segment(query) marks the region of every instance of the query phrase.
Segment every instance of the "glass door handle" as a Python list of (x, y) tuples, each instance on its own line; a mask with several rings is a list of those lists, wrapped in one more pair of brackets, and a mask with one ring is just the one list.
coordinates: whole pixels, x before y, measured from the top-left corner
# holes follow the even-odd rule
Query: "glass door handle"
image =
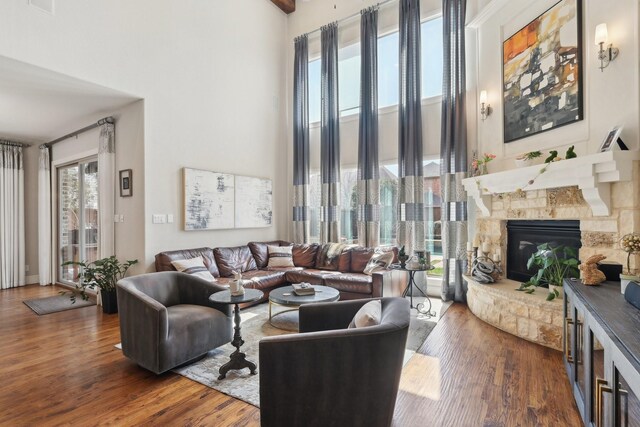
[(603, 408), (603, 395), (605, 392), (610, 393), (612, 392), (612, 388), (606, 385), (607, 381), (601, 378), (596, 378), (596, 392), (595, 396), (596, 418), (596, 427), (603, 427), (603, 417), (604, 413)]
[(564, 350), (564, 354), (566, 358), (569, 363), (573, 363), (574, 361), (573, 356), (571, 355), (571, 351), (570, 344), (571, 346), (570, 333), (570, 326), (574, 324), (573, 320), (569, 317), (565, 317), (565, 337)]

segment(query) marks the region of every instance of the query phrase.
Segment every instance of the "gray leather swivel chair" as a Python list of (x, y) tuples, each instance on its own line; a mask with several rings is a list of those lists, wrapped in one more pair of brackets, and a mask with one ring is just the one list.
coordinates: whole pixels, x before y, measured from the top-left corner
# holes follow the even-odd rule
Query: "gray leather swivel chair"
[(311, 426), (361, 426), (374, 427), (391, 425), (403, 362), (410, 318), (409, 302), (403, 298), (382, 298), (382, 322), (376, 326), (352, 329), (346, 329), (359, 308), (372, 299), (302, 305), (299, 312), (300, 334), (268, 337), (261, 339), (259, 346), (260, 405), (262, 427)]
[(188, 274), (176, 272), (159, 272), (125, 278), (116, 283), (122, 347), (124, 355), (150, 371), (159, 374), (193, 360), (232, 340), (232, 326), (231, 307), (210, 302), (209, 295), (227, 289)]

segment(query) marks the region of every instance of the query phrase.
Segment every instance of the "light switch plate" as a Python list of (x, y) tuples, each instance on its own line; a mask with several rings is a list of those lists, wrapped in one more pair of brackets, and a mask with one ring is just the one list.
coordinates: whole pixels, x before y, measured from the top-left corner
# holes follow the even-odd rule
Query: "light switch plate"
[(167, 217), (167, 223), (174, 223), (174, 215), (172, 214), (168, 214)]
[(157, 224), (162, 224), (166, 223), (166, 215), (160, 214), (153, 214), (152, 221), (152, 223)]
[(120, 221), (120, 216), (117, 214), (115, 214), (114, 217), (113, 221), (115, 222), (113, 223), (119, 223)]
[(123, 223), (124, 221), (124, 215), (119, 215), (119, 222)]

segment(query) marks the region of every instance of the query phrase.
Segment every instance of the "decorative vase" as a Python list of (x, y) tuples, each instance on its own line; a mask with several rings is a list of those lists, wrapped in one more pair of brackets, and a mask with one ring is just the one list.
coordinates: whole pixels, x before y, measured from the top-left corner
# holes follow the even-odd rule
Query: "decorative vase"
[(398, 259), (400, 263), (400, 267), (404, 269), (405, 267), (406, 269), (406, 262), (409, 258), (409, 256), (407, 255), (398, 255)]
[(103, 313), (108, 314), (113, 314), (118, 312), (117, 299), (117, 294), (115, 289), (108, 291), (100, 289), (102, 303)]
[(630, 275), (620, 274), (621, 289), (621, 293), (624, 295), (627, 287), (630, 282), (640, 282), (640, 277), (634, 275)]
[(487, 164), (486, 163), (482, 163), (484, 164), (480, 165), (480, 175), (485, 175), (489, 173), (488, 170)]

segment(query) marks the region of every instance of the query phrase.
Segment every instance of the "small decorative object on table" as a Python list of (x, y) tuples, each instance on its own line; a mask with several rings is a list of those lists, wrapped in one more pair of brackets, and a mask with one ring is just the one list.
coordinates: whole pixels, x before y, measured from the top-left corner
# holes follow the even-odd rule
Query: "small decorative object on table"
[(398, 255), (398, 259), (400, 263), (401, 268), (405, 268), (406, 264), (406, 262), (409, 258), (405, 251), (405, 246), (403, 245), (400, 249)]
[(640, 279), (630, 267), (630, 259), (632, 254), (640, 253), (640, 234), (636, 233), (630, 233), (623, 236), (620, 241), (620, 246), (627, 254), (627, 264), (626, 262), (627, 270), (620, 275), (621, 287), (621, 293), (624, 294), (627, 286), (631, 281), (639, 282)]
[(582, 284), (592, 286), (597, 285), (606, 280), (606, 277), (604, 273), (598, 269), (598, 263), (607, 258), (601, 254), (597, 254), (588, 258), (584, 263), (579, 266), (579, 268), (582, 273)]
[(315, 289), (311, 284), (306, 282), (301, 282), (303, 283), (293, 283), (292, 285), (293, 289), (293, 293), (298, 296), (303, 296), (314, 295), (316, 291), (315, 290)]
[(229, 289), (232, 296), (240, 296), (245, 294), (245, 289), (243, 285), (242, 274), (239, 272), (233, 271), (234, 276), (234, 280), (229, 283)]

